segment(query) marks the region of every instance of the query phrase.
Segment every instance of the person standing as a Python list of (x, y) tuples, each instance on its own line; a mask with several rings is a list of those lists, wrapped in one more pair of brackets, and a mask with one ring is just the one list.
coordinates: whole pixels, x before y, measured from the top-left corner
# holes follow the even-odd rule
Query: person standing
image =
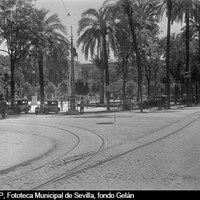
[(60, 103), (61, 109), (62, 112), (63, 110), (63, 101), (62, 99)]
[(5, 117), (5, 116), (7, 109), (7, 104), (3, 97), (1, 95), (0, 98), (0, 112), (2, 116), (2, 119), (6, 118)]
[(80, 107), (80, 113), (83, 114), (84, 112), (84, 100), (85, 99), (81, 98)]

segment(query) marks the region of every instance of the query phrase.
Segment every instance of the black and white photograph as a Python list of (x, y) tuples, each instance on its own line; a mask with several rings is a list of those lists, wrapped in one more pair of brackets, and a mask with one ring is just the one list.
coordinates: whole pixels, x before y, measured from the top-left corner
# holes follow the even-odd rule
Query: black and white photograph
[[(133, 191), (200, 191), (200, 0), (0, 0), (0, 199), (27, 198), (90, 198), (94, 199), (105, 198), (115, 198), (138, 199)], [(13, 193), (11, 191), (44, 191), (40, 193), (29, 194)], [(54, 191), (65, 191), (58, 194)], [(73, 193), (67, 191), (83, 191)]]

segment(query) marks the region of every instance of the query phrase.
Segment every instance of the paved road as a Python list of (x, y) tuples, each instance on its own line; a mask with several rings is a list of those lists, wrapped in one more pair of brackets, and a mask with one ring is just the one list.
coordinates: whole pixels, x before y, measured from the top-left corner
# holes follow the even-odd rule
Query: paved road
[(168, 110), (145, 110), (144, 114), (137, 111), (121, 112), (117, 112), (114, 121), (114, 113), (94, 113), (72, 116), (63, 114), (55, 115), (30, 115), (10, 116), (5, 120), (0, 120), (0, 125), (1, 129), (0, 136), (0, 159), (4, 161), (0, 166), (1, 173), (0, 178), (1, 180), (0, 189), (84, 189), (191, 189), (200, 189), (200, 146), (199, 121), (200, 107), (192, 108), (180, 108)]

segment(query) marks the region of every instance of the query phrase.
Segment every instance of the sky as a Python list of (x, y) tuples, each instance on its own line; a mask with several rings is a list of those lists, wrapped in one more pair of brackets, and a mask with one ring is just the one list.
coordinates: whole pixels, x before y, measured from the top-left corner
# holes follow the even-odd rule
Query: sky
[[(49, 13), (55, 14), (56, 12), (62, 21), (62, 23), (66, 26), (68, 31), (68, 36), (66, 36), (70, 39), (71, 32), (70, 30), (72, 25), (74, 43), (75, 45), (78, 37), (77, 34), (78, 26), (78, 22), (81, 18), (81, 13), (90, 8), (94, 8), (97, 9), (101, 7), (104, 1), (105, 0), (36, 0), (36, 6), (39, 8), (45, 8), (51, 12)], [(163, 21), (160, 25), (160, 27), (162, 31), (161, 36), (165, 37), (166, 33), (167, 19), (163, 17)], [(78, 56), (78, 60), (82, 63), (89, 62), (87, 61), (86, 61), (80, 49), (77, 48)], [(171, 32), (179, 32), (180, 28), (180, 26), (176, 24), (174, 24), (171, 29)], [(70, 16), (66, 15), (70, 12)]]
[[(74, 45), (76, 45), (77, 38), (78, 38), (77, 34), (78, 26), (78, 22), (81, 18), (81, 13), (90, 8), (94, 8), (97, 9), (101, 7), (104, 1), (105, 0), (37, 0), (35, 5), (39, 8), (45, 8), (50, 11), (51, 14), (58, 14), (59, 18), (61, 19), (63, 24), (67, 27), (68, 35), (68, 39), (70, 39), (71, 33), (71, 25), (72, 27)], [(77, 48), (79, 62), (84, 63), (89, 62), (87, 61), (86, 61), (80, 49)], [(70, 13), (70, 16), (68, 16), (68, 13)]]
[[(66, 27), (68, 32), (67, 38), (70, 40), (71, 32), (71, 28), (72, 26), (73, 39), (75, 47), (78, 36), (77, 35), (78, 26), (78, 22), (81, 18), (81, 14), (85, 11), (90, 8), (94, 8), (97, 9), (101, 7), (104, 1), (105, 0), (36, 0), (35, 4), (37, 8), (45, 8), (49, 10), (49, 14), (58, 14), (58, 15), (62, 22)], [(167, 19), (163, 17), (163, 22), (159, 24), (162, 31), (161, 37), (162, 36), (163, 38), (166, 34)], [(85, 60), (84, 56), (80, 49), (81, 47), (79, 48), (75, 48), (77, 49), (78, 57), (78, 61), (82, 63), (86, 63), (90, 61)], [(180, 26), (176, 24), (172, 26), (171, 31), (172, 32), (177, 32), (180, 30)], [(70, 15), (67, 14), (69, 13)], [(1, 47), (4, 48), (6, 47)]]

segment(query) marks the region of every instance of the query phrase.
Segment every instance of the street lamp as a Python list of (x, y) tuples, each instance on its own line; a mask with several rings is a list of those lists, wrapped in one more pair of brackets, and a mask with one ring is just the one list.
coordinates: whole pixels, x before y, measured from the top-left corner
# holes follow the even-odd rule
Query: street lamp
[(74, 51), (73, 46), (73, 38), (72, 25), (71, 28), (71, 97), (75, 97), (75, 93), (74, 80), (74, 52), (73, 49)]

